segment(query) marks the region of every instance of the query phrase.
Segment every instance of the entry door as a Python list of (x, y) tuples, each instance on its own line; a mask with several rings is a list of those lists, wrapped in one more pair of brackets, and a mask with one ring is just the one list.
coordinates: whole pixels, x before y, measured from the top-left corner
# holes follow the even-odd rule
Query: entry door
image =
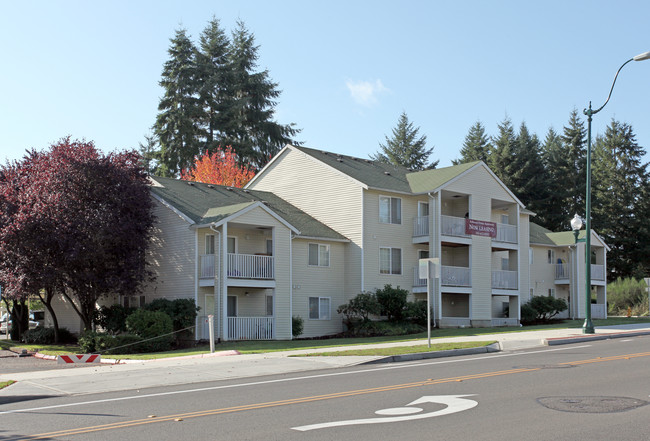
[(228, 296), (227, 299), (227, 313), (228, 317), (236, 317), (237, 315), (237, 297), (235, 296)]

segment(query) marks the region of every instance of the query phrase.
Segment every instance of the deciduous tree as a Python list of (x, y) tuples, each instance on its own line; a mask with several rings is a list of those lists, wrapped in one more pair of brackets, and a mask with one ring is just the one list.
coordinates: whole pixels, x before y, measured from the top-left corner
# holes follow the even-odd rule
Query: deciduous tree
[(188, 170), (184, 170), (181, 174), (181, 179), (191, 181), (242, 188), (245, 184), (253, 178), (255, 174), (253, 170), (247, 165), (240, 165), (236, 153), (229, 145), (224, 151), (219, 147), (211, 153), (209, 151), (200, 157), (197, 157), (192, 167)]

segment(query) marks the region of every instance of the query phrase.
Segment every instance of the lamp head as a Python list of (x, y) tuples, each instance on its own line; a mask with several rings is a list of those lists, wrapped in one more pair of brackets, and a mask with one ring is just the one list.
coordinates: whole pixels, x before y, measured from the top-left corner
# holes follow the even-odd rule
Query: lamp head
[(641, 61), (645, 60), (650, 59), (650, 51), (634, 56), (633, 59), (635, 61)]
[(577, 215), (579, 214), (575, 214), (574, 218), (570, 220), (571, 227), (573, 231), (579, 231), (582, 227), (583, 223), (581, 218)]

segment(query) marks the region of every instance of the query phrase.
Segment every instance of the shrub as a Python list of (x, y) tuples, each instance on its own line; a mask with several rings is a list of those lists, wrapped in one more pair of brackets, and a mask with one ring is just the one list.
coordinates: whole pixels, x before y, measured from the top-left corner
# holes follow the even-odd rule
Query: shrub
[(378, 304), (379, 303), (381, 310), (381, 315), (385, 315), (391, 321), (397, 321), (402, 320), (407, 303), (408, 291), (398, 287), (394, 289), (390, 284), (386, 284), (383, 289), (377, 289), (375, 293)]
[[(37, 327), (24, 333), (22, 338), (24, 343), (33, 344), (55, 344), (55, 337), (54, 328), (50, 327), (47, 328), (43, 327)], [(59, 343), (71, 343), (76, 341), (76, 338), (65, 328), (59, 328)]]
[(607, 290), (608, 310), (613, 314), (622, 315), (626, 315), (628, 306), (634, 310), (644, 312), (647, 310), (648, 294), (647, 294), (645, 281), (632, 278), (624, 278), (626, 279), (617, 278), (617, 280), (607, 285)]
[(404, 317), (408, 320), (418, 325), (426, 327), (427, 319), (427, 301), (416, 301), (414, 302), (407, 302), (404, 312)]
[(184, 337), (187, 338), (193, 336), (193, 329), (186, 329), (195, 327), (197, 314), (200, 308), (196, 306), (194, 299), (178, 299), (172, 300), (157, 298), (143, 308), (150, 311), (160, 311), (165, 313), (172, 319), (173, 331), (176, 332), (175, 337), (178, 341)]
[(537, 315), (537, 311), (526, 302), (525, 304), (521, 306), (521, 323), (525, 325), (531, 324), (535, 322)]
[(113, 335), (105, 333), (100, 333), (92, 331), (88, 331), (83, 333), (79, 340), (79, 346), (81, 351), (85, 353), (98, 353), (107, 354), (111, 352), (122, 354), (128, 354), (142, 352), (146, 352), (147, 346), (147, 342), (140, 344), (134, 344), (142, 341), (141, 337), (130, 334)]
[(95, 340), (98, 334), (97, 332), (93, 331), (84, 331), (80, 336), (78, 340), (78, 344), (81, 352), (84, 353), (92, 353), (96, 352), (96, 342)]
[(165, 351), (171, 349), (171, 344), (174, 338), (172, 334), (173, 329), (172, 320), (167, 314), (161, 311), (152, 311), (144, 309), (139, 309), (127, 317), (126, 326), (128, 332), (148, 341), (142, 343), (142, 345), (138, 345), (139, 349), (144, 352), (150, 352)]
[(425, 328), (419, 325), (413, 323), (405, 322), (373, 321), (369, 321), (363, 322), (357, 322), (354, 327), (348, 330), (347, 335), (354, 337), (392, 336), (400, 335), (404, 335), (423, 332)]
[(349, 326), (353, 321), (357, 320), (368, 321), (370, 315), (376, 315), (380, 313), (381, 308), (374, 293), (366, 292), (362, 292), (345, 304), (341, 305), (337, 308), (337, 313), (346, 315), (345, 323)]
[(293, 316), (292, 319), (292, 335), (295, 339), (303, 333), (304, 325), (304, 321), (302, 317), (298, 316)]
[(102, 306), (99, 310), (98, 315), (96, 320), (97, 324), (107, 332), (111, 334), (118, 334), (126, 331), (126, 319), (130, 314), (134, 312), (136, 308), (126, 307), (119, 304), (108, 306)]

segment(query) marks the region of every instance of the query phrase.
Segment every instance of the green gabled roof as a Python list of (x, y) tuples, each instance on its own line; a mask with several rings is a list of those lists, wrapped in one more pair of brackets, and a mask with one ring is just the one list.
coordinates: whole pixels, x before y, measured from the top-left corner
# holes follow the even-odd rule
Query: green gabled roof
[(382, 189), (405, 193), (425, 193), (436, 189), (476, 165), (479, 161), (461, 164), (443, 168), (414, 172), (406, 168), (369, 159), (365, 159), (299, 146), (291, 146), (296, 149), (307, 154), (373, 189)]
[[(568, 231), (562, 232), (554, 232), (530, 221), (529, 225), (530, 227), (529, 240), (531, 244), (555, 246), (566, 246), (575, 244), (575, 240), (573, 232)], [(585, 238), (586, 234), (585, 230), (580, 230), (579, 239)]]
[(464, 163), (443, 168), (422, 171), (410, 173), (406, 176), (412, 192), (415, 193), (423, 193), (432, 191), (440, 187), (476, 165), (480, 163), (480, 161), (473, 161), (475, 162)]
[(272, 193), (263, 191), (251, 190), (199, 183), (189, 183), (185, 181), (170, 178), (152, 177), (154, 181), (159, 184), (150, 186), (152, 192), (190, 219), (197, 225), (204, 225), (222, 220), (256, 203), (261, 202), (288, 223), (300, 231), (300, 236), (337, 240), (347, 240), (345, 237), (310, 216)]
[(357, 158), (350, 156), (303, 147), (291, 146), (294, 148), (306, 154), (307, 154), (369, 187), (376, 189), (383, 189), (410, 194), (411, 190), (406, 175), (410, 172), (407, 168), (368, 159)]

